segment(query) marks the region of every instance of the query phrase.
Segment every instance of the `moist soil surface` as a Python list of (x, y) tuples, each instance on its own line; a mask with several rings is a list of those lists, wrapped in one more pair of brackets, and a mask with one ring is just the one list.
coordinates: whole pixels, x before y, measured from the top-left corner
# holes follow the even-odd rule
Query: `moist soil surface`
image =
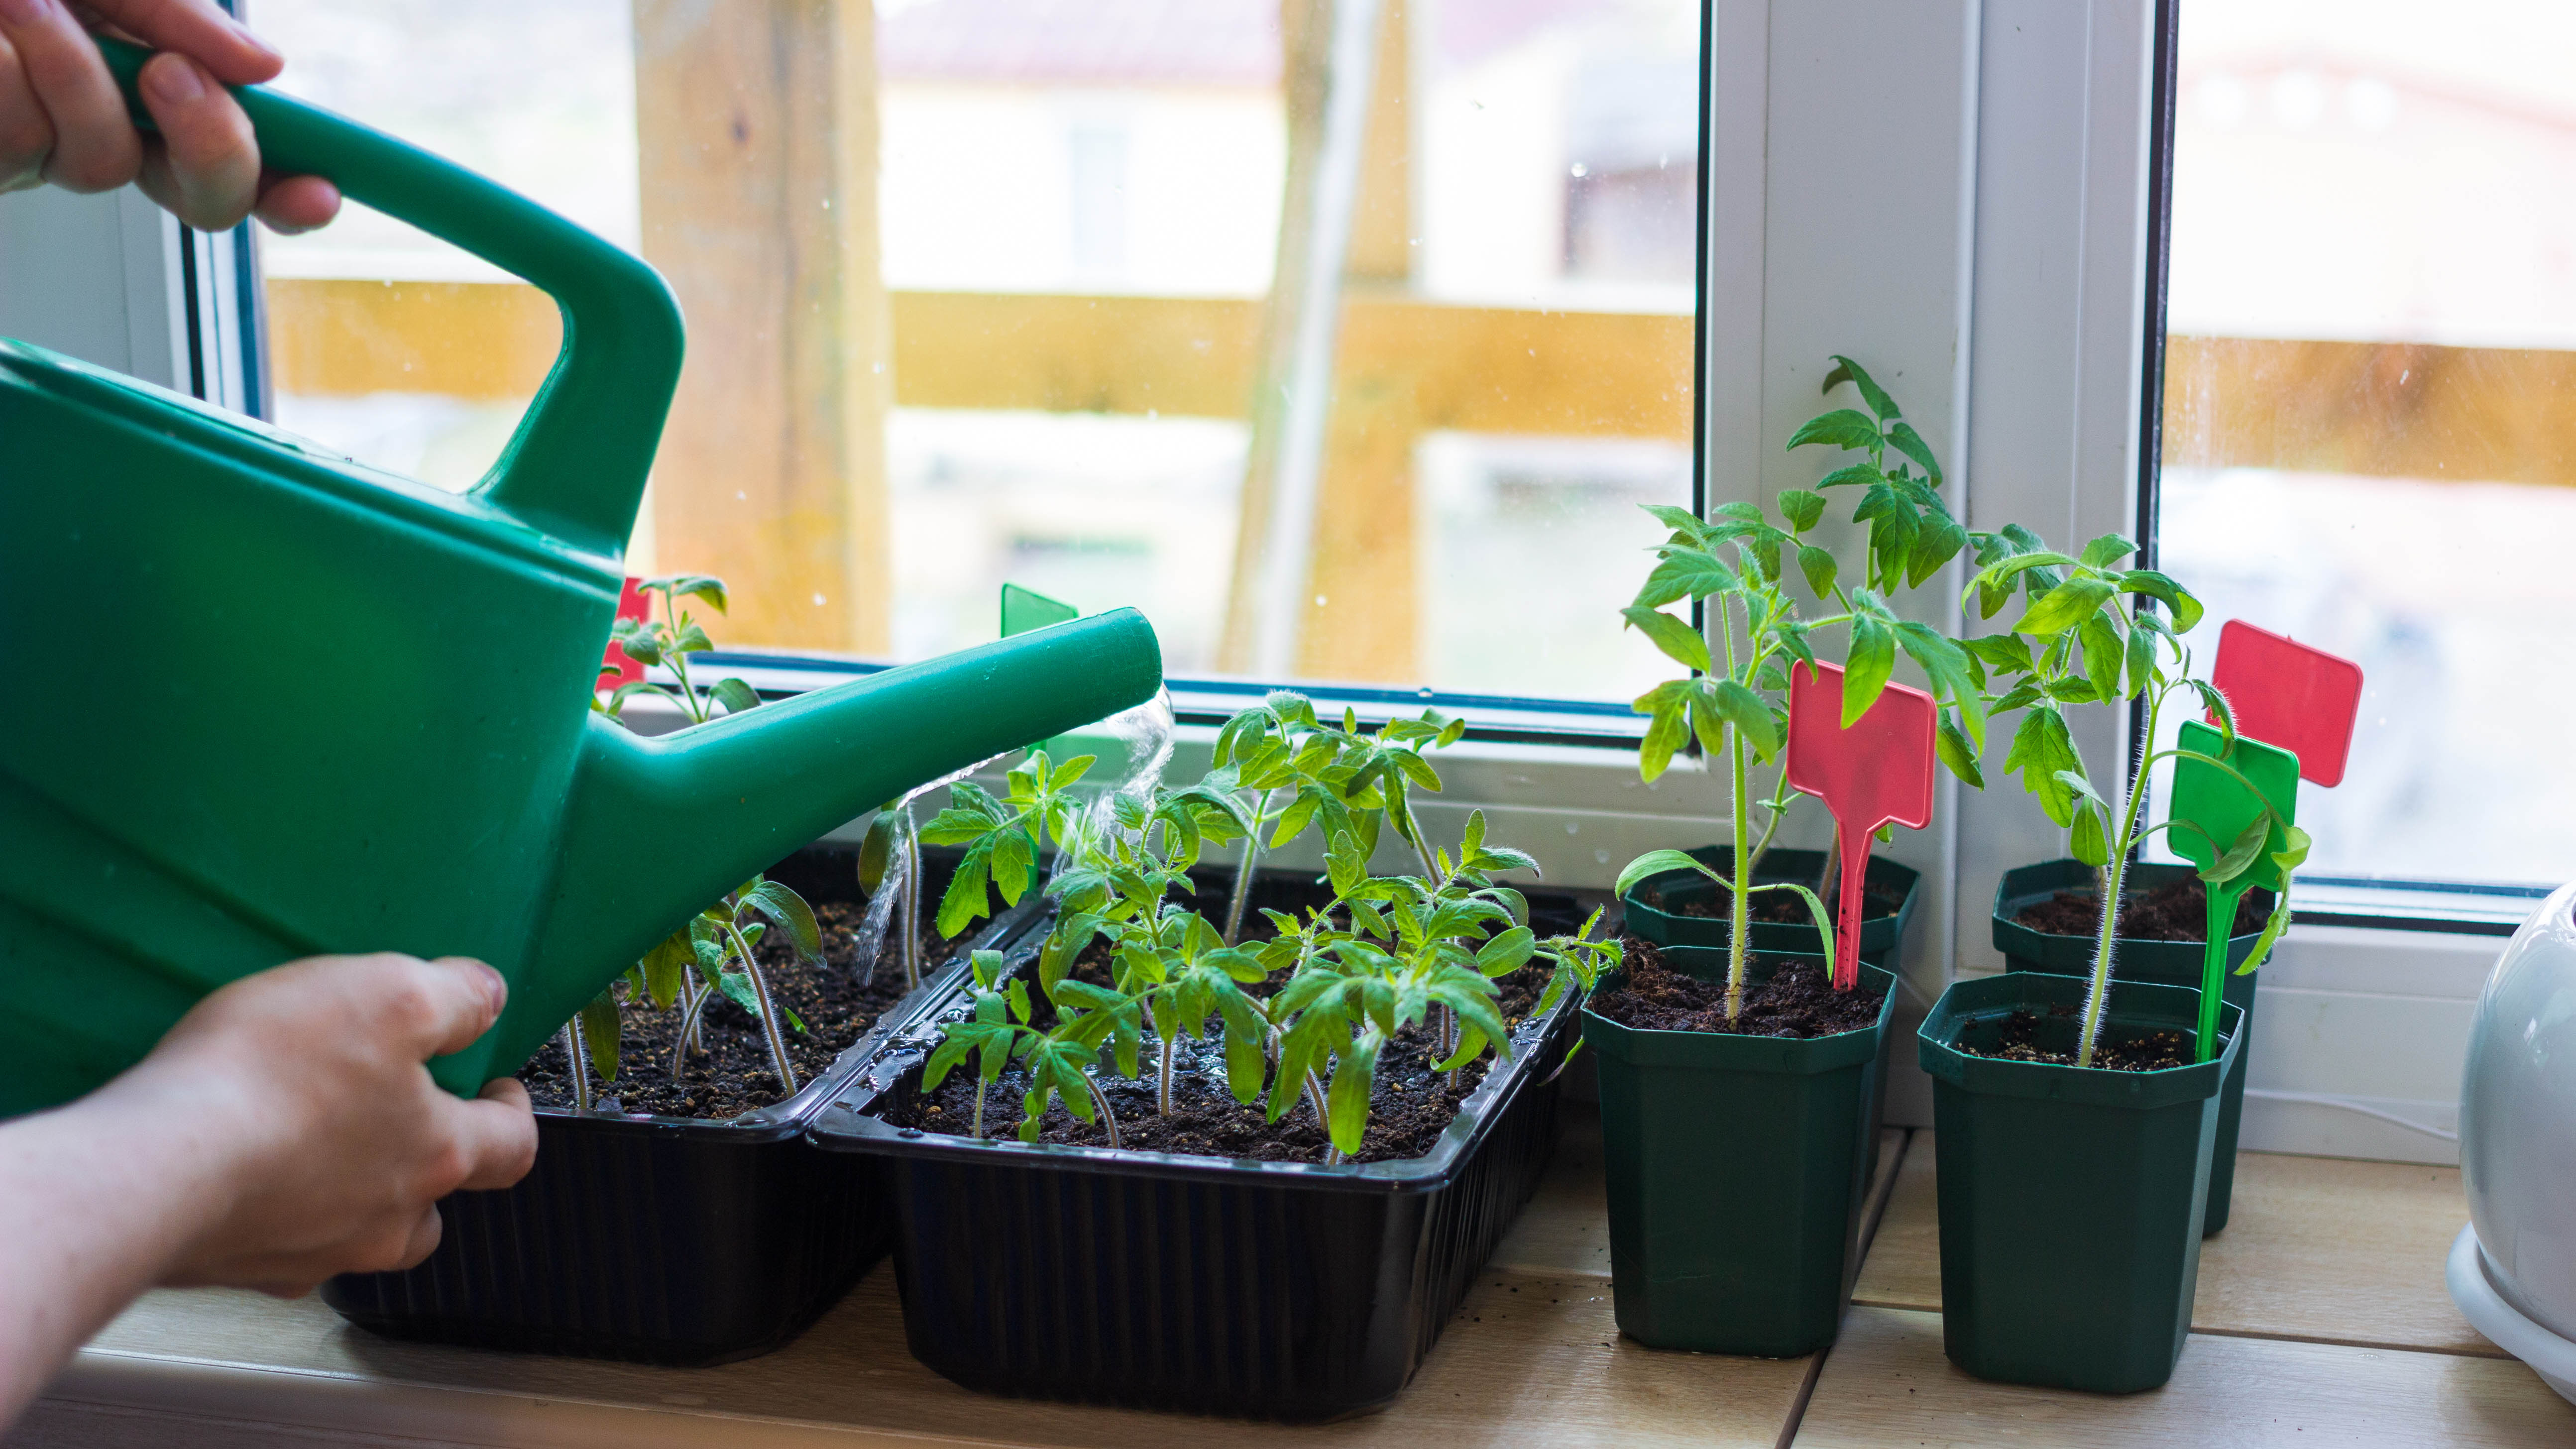
[(1826, 972), (1815, 962), (1794, 960), (1781, 963), (1768, 978), (1746, 983), (1739, 1014), (1731, 1021), (1726, 1016), (1724, 978), (1705, 979), (1672, 969), (1654, 944), (1630, 935), (1623, 939), (1623, 980), (1614, 988), (1595, 992), (1590, 1002), (1593, 1012), (1631, 1028), (1812, 1039), (1872, 1027), (1879, 1017), (1883, 996), (1862, 986), (1846, 992), (1834, 990)]
[[(2205, 942), (2207, 902), (2204, 884), (2195, 876), (2187, 876), (2154, 889), (2125, 895), (2119, 926), (2120, 939)], [(2064, 890), (2018, 913), (2016, 922), (2044, 934), (2091, 937), (2099, 930), (2100, 891), (2089, 887)], [(2263, 928), (2265, 913), (2250, 891), (2239, 900), (2231, 936), (2256, 934)]]
[[(909, 990), (892, 930), (871, 980), (861, 981), (856, 932), (866, 909), (855, 883), (855, 852), (811, 847), (766, 872), (805, 896), (815, 909), (825, 962), (820, 970), (804, 965), (774, 930), (755, 948), (774, 999), (807, 1028), (785, 1033), (800, 1086), (820, 1074)], [(722, 1120), (784, 1100), (763, 1031), (745, 1010), (719, 994), (700, 1013), (705, 1053), (692, 1054), (676, 1082), (671, 1073), (671, 1047), (681, 1009), (636, 1008), (623, 981), (613, 988), (623, 1004), (620, 1067), (614, 1082), (603, 1082), (593, 1067), (593, 1111)], [(980, 921), (956, 941), (943, 941), (928, 922), (952, 869), (953, 855), (931, 851), (924, 859), (923, 974), (929, 976), (985, 929)], [(538, 1049), (518, 1074), (536, 1105), (570, 1110), (574, 1102), (560, 1033)]]
[[(1266, 1121), (1266, 1096), (1247, 1106), (1236, 1101), (1227, 1086), (1221, 1040), (1184, 1039), (1175, 1056), (1172, 1112), (1157, 1112), (1158, 1037), (1145, 1033), (1141, 1079), (1122, 1078), (1105, 1068), (1096, 1077), (1116, 1116), (1121, 1148), (1270, 1162), (1323, 1162), (1330, 1141), (1305, 1095), (1276, 1124)], [(1490, 1055), (1458, 1070), (1453, 1081), (1430, 1065), (1441, 1056), (1427, 1024), (1407, 1028), (1382, 1049), (1376, 1065), (1370, 1119), (1360, 1150), (1345, 1161), (1368, 1162), (1416, 1157), (1429, 1152), (1497, 1058)], [(961, 1136), (972, 1133), (977, 1085), (971, 1061), (954, 1070), (935, 1093), (904, 1092), (880, 1115), (893, 1126)], [(1029, 1076), (1014, 1066), (986, 1091), (982, 1135), (1012, 1139), (1021, 1120)], [(1548, 972), (1532, 966), (1498, 979), (1498, 1010), (1514, 1028), (1530, 1015), (1549, 979)], [(1097, 1147), (1109, 1145), (1105, 1126), (1076, 1119), (1058, 1097), (1041, 1120), (1039, 1142)], [(1068, 973), (1106, 985), (1099, 942)], [(1038, 1024), (1051, 1022), (1051, 1011), (1039, 1004)], [(1277, 982), (1249, 989), (1260, 996)]]
[[(2106, 1027), (2091, 1066), (2096, 1069), (2137, 1072), (2155, 1071), (2194, 1065), (2191, 1035), (2178, 1030), (2162, 1030), (2124, 1038), (2114, 1036)], [(2073, 1051), (2046, 1050), (2033, 1044), (2044, 1023), (2040, 1014), (2023, 1008), (2003, 1021), (1997, 1042), (1982, 1047), (1967, 1040), (1974, 1027), (1964, 1030), (1954, 1047), (1963, 1053), (1986, 1058), (2074, 1066)], [(2081, 1010), (2070, 1003), (2051, 1007), (2048, 1016), (2059, 1019), (2078, 1018)]]
[[(1731, 892), (1712, 885), (1708, 891), (1686, 890), (1678, 892), (1678, 900), (1668, 900), (1660, 887), (1641, 888), (1636, 895), (1638, 902), (1680, 917), (1723, 920), (1731, 918), (1728, 908)], [(1798, 925), (1812, 925), (1812, 916), (1804, 899), (1793, 892), (1767, 891), (1749, 898), (1749, 917), (1753, 922)], [(1866, 886), (1864, 893), (1864, 919), (1895, 916), (1903, 902), (1902, 893)], [(1826, 897), (1829, 911), (1835, 907), (1832, 898)], [(1757, 884), (1782, 883), (1765, 880)]]

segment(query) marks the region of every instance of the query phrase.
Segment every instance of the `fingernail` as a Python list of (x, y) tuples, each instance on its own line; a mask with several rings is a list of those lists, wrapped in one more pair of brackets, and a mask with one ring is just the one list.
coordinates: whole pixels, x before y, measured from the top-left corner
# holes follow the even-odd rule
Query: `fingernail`
[(174, 57), (147, 67), (143, 78), (155, 97), (167, 103), (178, 105), (194, 103), (205, 95), (205, 88), (193, 64), (183, 58)]
[(15, 26), (30, 26), (46, 23), (54, 13), (54, 0), (0, 0), (0, 22)]
[(264, 59), (283, 64), (283, 55), (247, 26), (235, 21), (233, 28), (241, 38)]
[(508, 986), (505, 978), (495, 968), (483, 963), (481, 967), (487, 979), (486, 988), (492, 1014), (497, 1018), (505, 1008), (508, 997)]

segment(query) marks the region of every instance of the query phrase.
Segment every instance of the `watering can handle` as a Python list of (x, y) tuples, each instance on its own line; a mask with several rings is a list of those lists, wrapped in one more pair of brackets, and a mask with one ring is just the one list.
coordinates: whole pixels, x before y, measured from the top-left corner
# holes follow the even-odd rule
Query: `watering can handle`
[[(684, 334), (677, 302), (659, 274), (642, 260), (517, 193), (377, 131), (260, 86), (231, 90), (253, 125), (266, 171), (322, 176), (353, 199), (469, 251), (551, 294), (563, 313), (563, 344), (555, 365), (494, 470), (475, 490), (484, 500), (568, 544), (613, 560), (622, 557), (680, 369)], [(130, 44), (100, 37), (97, 41), (138, 125), (153, 126), (137, 92), (138, 73), (151, 52)]]

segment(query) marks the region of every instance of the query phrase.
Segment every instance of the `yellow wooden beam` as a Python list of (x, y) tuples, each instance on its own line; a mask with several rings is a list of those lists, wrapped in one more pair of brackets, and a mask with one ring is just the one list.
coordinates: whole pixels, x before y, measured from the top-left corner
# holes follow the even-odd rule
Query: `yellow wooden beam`
[(273, 384), (287, 394), (352, 397), (380, 392), (409, 392), (477, 399), (527, 398), (543, 380), (560, 346), (560, 314), (544, 293), (524, 284), (497, 284), (271, 278), (265, 286)]
[(656, 554), (662, 570), (717, 573), (733, 583), (730, 637), (770, 645), (879, 653), (889, 646), (891, 606), (884, 425), (890, 401), (890, 315), (878, 260), (874, 27), (870, 0), (633, 0), (643, 252), (671, 281), (689, 321), (689, 356), (654, 473)]
[(2174, 337), (2168, 340), (2163, 461), (2182, 466), (2271, 468), (2441, 480), (2576, 485), (2576, 418), (2565, 402), (2576, 395), (2576, 351), (2440, 347), (2420, 344)]

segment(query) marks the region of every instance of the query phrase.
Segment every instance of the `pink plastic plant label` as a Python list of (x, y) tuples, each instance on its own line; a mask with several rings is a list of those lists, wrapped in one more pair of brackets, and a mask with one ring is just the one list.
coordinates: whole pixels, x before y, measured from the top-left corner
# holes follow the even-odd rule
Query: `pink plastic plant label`
[(2327, 788), (2339, 784), (2344, 775), (2364, 677), (2359, 665), (2236, 619), (2223, 626), (2212, 680), (2229, 701), (2237, 732), (2296, 754), (2302, 777)]

